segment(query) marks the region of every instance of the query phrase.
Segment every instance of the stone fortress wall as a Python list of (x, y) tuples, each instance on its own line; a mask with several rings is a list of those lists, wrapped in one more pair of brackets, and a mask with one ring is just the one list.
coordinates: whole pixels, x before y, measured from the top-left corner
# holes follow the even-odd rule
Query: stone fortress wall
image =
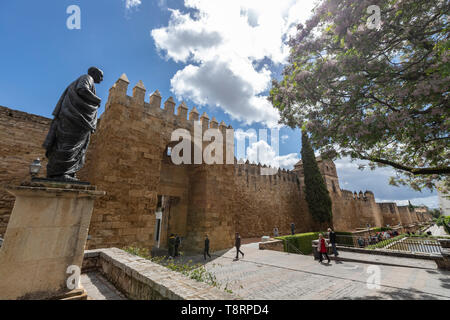
[[(45, 176), (45, 169), (46, 164), (45, 157), (45, 151), (41, 146), (44, 141), (50, 125), (51, 120), (40, 116), (33, 115), (3, 107), (0, 107), (0, 185), (10, 184), (15, 185), (19, 184), (27, 177), (29, 177), (29, 166), (33, 160), (40, 157), (44, 168), (43, 173)], [(2, 188), (0, 188), (0, 238), (4, 235), (14, 203), (14, 197)]]
[(291, 224), (293, 221), (296, 227), (296, 232), (307, 232), (313, 230), (319, 230), (326, 227), (314, 222), (308, 211), (307, 205), (296, 173), (292, 171), (278, 170), (275, 175), (261, 175), (261, 171), (264, 166), (253, 164), (249, 164), (247, 160), (247, 164), (235, 164), (235, 176), (234, 187), (236, 196), (234, 203), (234, 212), (235, 230), (240, 231), (243, 236), (248, 237), (260, 237), (263, 235), (273, 235), (274, 226), (278, 228), (280, 234), (289, 234)]
[[(85, 167), (78, 176), (106, 191), (107, 195), (96, 200), (90, 227), (88, 247), (92, 249), (96, 248), (134, 246), (150, 248), (154, 246), (166, 247), (168, 235), (175, 233), (183, 237), (183, 250), (202, 250), (205, 233), (211, 240), (211, 250), (217, 250), (232, 247), (234, 243), (234, 233), (239, 231), (244, 238), (271, 235), (274, 227), (278, 227), (281, 234), (290, 234), (290, 223), (295, 222), (297, 232), (325, 230), (327, 226), (315, 223), (308, 211), (308, 207), (304, 197), (304, 185), (301, 161), (292, 171), (278, 170), (275, 175), (261, 175), (260, 170), (265, 167), (259, 164), (239, 163), (220, 165), (174, 165), (167, 152), (177, 143), (171, 142), (171, 134), (176, 129), (183, 128), (194, 136), (194, 123), (201, 123), (203, 130), (210, 128), (220, 130), (226, 138), (225, 131), (232, 128), (214, 118), (210, 120), (205, 112), (201, 117), (194, 106), (188, 114), (189, 108), (182, 102), (178, 107), (172, 98), (167, 99), (161, 108), (162, 98), (157, 90), (151, 95), (149, 101), (145, 102), (146, 90), (141, 80), (133, 89), (132, 97), (127, 95), (129, 83), (126, 75), (122, 75), (110, 90), (104, 113), (99, 120), (97, 131), (92, 137)], [(18, 183), (28, 177), (28, 166), (36, 157), (45, 158), (41, 146), (52, 120), (0, 107), (0, 185)], [(405, 208), (400, 209), (394, 204), (377, 204), (371, 191), (357, 194), (340, 188), (336, 169), (333, 162), (317, 159), (333, 201), (333, 223), (336, 230), (348, 231), (363, 227), (369, 222), (372, 226), (396, 225), (400, 223), (412, 223), (426, 219)], [(0, 189), (0, 236), (4, 234), (13, 203), (13, 198)], [(234, 139), (227, 141), (225, 137), (224, 158), (227, 144), (231, 144), (233, 150)]]

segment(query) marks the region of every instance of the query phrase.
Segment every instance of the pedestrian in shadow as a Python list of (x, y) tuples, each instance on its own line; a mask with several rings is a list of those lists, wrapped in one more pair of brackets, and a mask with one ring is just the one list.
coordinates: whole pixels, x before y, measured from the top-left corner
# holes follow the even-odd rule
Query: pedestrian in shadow
[(319, 263), (322, 263), (324, 254), (328, 261), (329, 264), (330, 262), (330, 258), (328, 257), (327, 250), (327, 242), (325, 238), (324, 238), (322, 234), (319, 234), (319, 241), (317, 249), (318, 249), (319, 255)]
[(181, 243), (181, 238), (177, 235), (179, 234), (176, 234), (175, 239), (174, 252), (175, 250), (175, 257), (179, 256), (179, 247)]
[(274, 237), (278, 237), (279, 235), (279, 231), (277, 227), (275, 227), (273, 233), (274, 231)]
[(174, 255), (175, 242), (175, 238), (174, 234), (171, 234), (168, 241), (168, 253), (169, 257), (173, 257)]
[(211, 260), (211, 256), (209, 252), (210, 241), (207, 234), (205, 235), (204, 250), (204, 260), (206, 260), (206, 254)]
[(291, 226), (291, 234), (294, 235), (295, 233), (295, 225), (292, 221)]
[(243, 254), (242, 255), (242, 258), (244, 258), (244, 253), (240, 250), (241, 244), (241, 238), (238, 232), (236, 232), (235, 242), (236, 252), (236, 260), (239, 260), (239, 253)]
[(337, 252), (336, 243), (336, 233), (330, 228), (328, 228), (329, 238), (330, 243), (331, 243), (334, 256), (338, 257), (337, 256), (340, 254)]

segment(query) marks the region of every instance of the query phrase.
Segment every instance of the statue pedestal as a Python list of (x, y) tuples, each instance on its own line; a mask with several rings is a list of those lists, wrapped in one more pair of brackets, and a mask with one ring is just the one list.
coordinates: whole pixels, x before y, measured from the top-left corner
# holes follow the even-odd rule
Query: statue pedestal
[(64, 183), (29, 183), (25, 185), (8, 187), (5, 189), (16, 197), (15, 203), (0, 252), (0, 300), (11, 299), (50, 299), (62, 296), (74, 290), (67, 285), (69, 277), (73, 278), (73, 274), (67, 273), (69, 266), (81, 268), (95, 198), (106, 193), (97, 191), (95, 187), (75, 185)]

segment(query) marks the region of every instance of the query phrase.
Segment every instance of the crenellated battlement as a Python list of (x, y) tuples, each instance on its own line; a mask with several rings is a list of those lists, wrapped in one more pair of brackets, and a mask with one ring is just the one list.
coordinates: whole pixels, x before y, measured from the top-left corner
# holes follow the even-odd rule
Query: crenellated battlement
[(354, 193), (352, 191), (341, 189), (341, 193), (342, 197), (343, 198), (347, 200), (354, 200)]
[[(235, 163), (235, 176), (238, 178), (246, 179), (249, 177), (254, 177), (258, 181), (268, 182), (274, 184), (280, 184), (282, 183), (299, 185), (297, 174), (293, 171), (284, 169), (276, 168), (272, 168), (271, 166), (263, 165), (260, 163), (251, 163), (247, 160), (245, 163), (242, 159)], [(275, 174), (266, 174), (272, 172)]]
[(371, 201), (375, 201), (375, 198), (373, 192), (371, 191), (366, 190), (364, 193), (361, 191), (359, 191), (359, 193), (355, 191), (354, 192), (347, 190), (341, 189), (341, 194), (343, 199), (348, 200), (355, 200), (359, 201), (361, 200), (365, 201), (369, 200)]
[(189, 113), (189, 108), (183, 100), (178, 106), (173, 97), (170, 97), (163, 102), (163, 98), (158, 90), (149, 95), (148, 101), (146, 101), (146, 96), (147, 90), (144, 84), (140, 79), (133, 88), (131, 97), (127, 93), (130, 82), (126, 74), (122, 75), (109, 90), (109, 96), (105, 108), (106, 112), (113, 104), (119, 104), (131, 108), (141, 109), (144, 112), (150, 115), (161, 119), (169, 123), (173, 123), (174, 119), (178, 125), (187, 129), (192, 129), (193, 122), (200, 122), (202, 126), (203, 130), (210, 129), (220, 129), (223, 133), (227, 129), (232, 129), (232, 126), (227, 126), (224, 121), (218, 122), (214, 116), (211, 120), (205, 111), (201, 117), (195, 105)]

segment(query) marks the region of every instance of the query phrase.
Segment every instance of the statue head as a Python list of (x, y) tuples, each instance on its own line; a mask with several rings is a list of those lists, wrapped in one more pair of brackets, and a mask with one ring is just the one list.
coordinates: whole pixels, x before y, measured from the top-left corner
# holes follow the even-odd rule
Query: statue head
[(103, 80), (103, 71), (95, 67), (91, 67), (90, 69), (89, 67), (88, 73), (94, 80), (95, 83), (101, 83)]

